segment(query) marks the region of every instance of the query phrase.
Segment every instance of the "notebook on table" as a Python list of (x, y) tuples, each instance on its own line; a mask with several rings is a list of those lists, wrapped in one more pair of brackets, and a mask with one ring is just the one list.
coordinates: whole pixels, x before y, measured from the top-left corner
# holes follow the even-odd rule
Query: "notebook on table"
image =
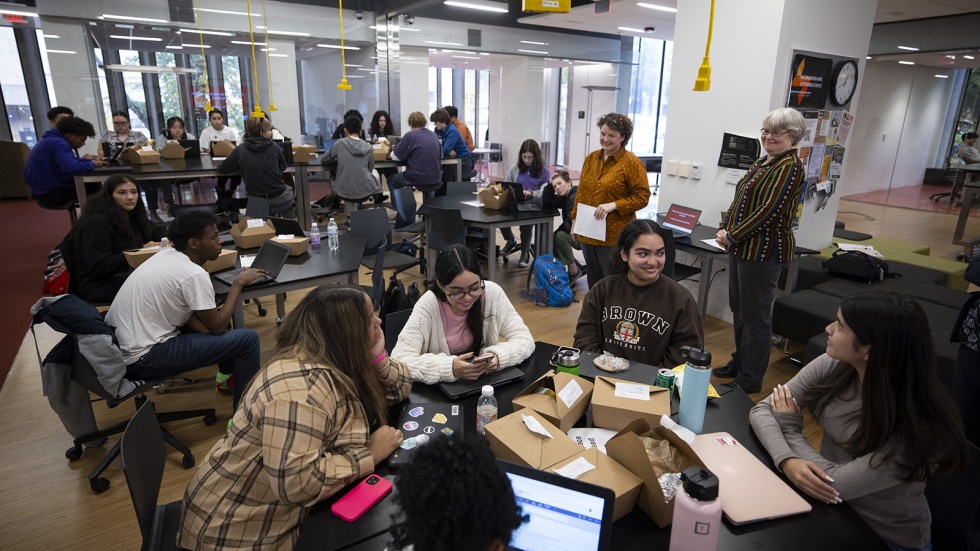
[(719, 494), (725, 516), (735, 525), (739, 525), (809, 512), (812, 508), (809, 503), (727, 432), (697, 435), (691, 446), (703, 463), (719, 480)]
[[(250, 286), (275, 281), (282, 269), (292, 249), (288, 246), (266, 239), (250, 267), (264, 269), (267, 273), (245, 286)], [(242, 273), (242, 267), (214, 274), (214, 278), (230, 286), (238, 275)]]
[(671, 204), (663, 220), (662, 227), (669, 229), (673, 232), (674, 238), (689, 237), (693, 232), (697, 225), (702, 211), (695, 209), (675, 204)]
[(605, 551), (610, 548), (613, 509), (615, 497), (612, 490), (559, 475), (552, 472), (541, 471), (497, 460), (509, 479), (518, 505), (529, 520), (514, 531), (508, 549), (544, 551)]
[(446, 396), (452, 400), (459, 400), (467, 396), (479, 393), (484, 385), (488, 385), (498, 387), (524, 380), (524, 372), (516, 367), (510, 367), (490, 373), (476, 380), (466, 380), (460, 379), (454, 382), (442, 382), (438, 383), (439, 388)]
[(498, 182), (503, 186), (504, 186), (511, 191), (511, 198), (512, 204), (519, 212), (541, 212), (541, 206), (535, 203), (524, 195), (524, 189), (522, 184), (514, 182)]
[(416, 450), (421, 446), (427, 445), (437, 438), (444, 438), (449, 436), (462, 437), (464, 432), (464, 408), (461, 404), (441, 403), (429, 403), (419, 404), (409, 403), (403, 405), (397, 417), (396, 426), (403, 434), (403, 443), (389, 456), (388, 463), (393, 468), (397, 468), (408, 463)]

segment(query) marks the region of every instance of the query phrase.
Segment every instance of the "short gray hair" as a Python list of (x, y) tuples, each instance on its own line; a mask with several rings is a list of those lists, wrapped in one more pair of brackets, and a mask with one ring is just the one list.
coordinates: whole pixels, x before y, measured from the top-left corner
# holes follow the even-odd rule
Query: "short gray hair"
[(763, 126), (775, 131), (785, 131), (789, 132), (792, 138), (792, 145), (796, 146), (804, 136), (805, 130), (805, 122), (804, 118), (800, 112), (791, 108), (780, 108), (770, 112), (765, 118), (763, 122)]

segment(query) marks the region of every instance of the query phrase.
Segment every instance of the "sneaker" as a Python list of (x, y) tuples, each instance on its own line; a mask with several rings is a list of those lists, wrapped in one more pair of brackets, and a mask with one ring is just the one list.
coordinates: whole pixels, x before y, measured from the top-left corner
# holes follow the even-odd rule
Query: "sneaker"
[(515, 240), (509, 240), (505, 245), (500, 251), (499, 256), (503, 257), (508, 255), (517, 250), (518, 246)]
[(739, 371), (739, 366), (736, 364), (734, 359), (732, 359), (723, 367), (717, 368), (713, 370), (713, 375), (720, 378), (732, 378), (736, 377)]
[(518, 267), (525, 268), (529, 266), (530, 262), (530, 251), (522, 251), (520, 257), (518, 264)]
[(215, 384), (216, 392), (221, 395), (228, 396), (233, 396), (234, 392), (234, 377), (232, 374), (228, 379), (222, 382), (216, 382)]

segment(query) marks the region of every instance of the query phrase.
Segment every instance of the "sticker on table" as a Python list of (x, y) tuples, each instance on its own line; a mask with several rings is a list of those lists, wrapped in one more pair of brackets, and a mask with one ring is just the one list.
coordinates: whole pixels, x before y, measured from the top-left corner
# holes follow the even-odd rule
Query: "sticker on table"
[(451, 428), (447, 427), (441, 429), (441, 433), (447, 436), (451, 436), (455, 433), (454, 432)]
[(417, 445), (416, 438), (412, 437), (404, 440), (400, 446), (402, 449), (409, 450), (415, 448)]
[(718, 445), (726, 447), (733, 446), (737, 446), (738, 442), (733, 438), (729, 436), (722, 436), (718, 437), (715, 437), (715, 441)]
[(444, 424), (446, 423), (448, 419), (445, 415), (441, 413), (437, 413), (432, 419), (432, 422), (440, 424)]
[(459, 414), (459, 405), (453, 405), (451, 411), (451, 415), (454, 416), (460, 415)]
[(435, 432), (435, 428), (432, 426), (427, 426), (423, 428), (423, 433), (428, 434), (432, 434)]
[(411, 417), (415, 418), (419, 417), (424, 414), (424, 408), (422, 407), (416, 407), (411, 409), (408, 413)]
[(403, 429), (407, 431), (413, 431), (419, 428), (419, 423), (414, 421), (408, 421), (403, 424)]
[(430, 438), (425, 434), (421, 434), (423, 435), (418, 435), (415, 439), (417, 445), (421, 446), (427, 443), (428, 443)]

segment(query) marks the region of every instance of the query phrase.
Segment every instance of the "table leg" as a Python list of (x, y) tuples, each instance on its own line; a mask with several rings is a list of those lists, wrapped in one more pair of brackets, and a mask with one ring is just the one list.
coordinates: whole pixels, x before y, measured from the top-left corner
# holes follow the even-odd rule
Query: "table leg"
[(86, 184), (85, 186), (84, 176), (80, 175), (75, 175), (74, 179), (76, 190), (76, 195), (78, 199), (79, 207), (84, 207), (87, 201)]
[(963, 239), (966, 225), (971, 210), (980, 195), (980, 187), (969, 185), (972, 178), (972, 171), (967, 171), (966, 178), (963, 187), (963, 193), (960, 212), (956, 224), (952, 243), (958, 245), (967, 245), (968, 243)]
[(492, 227), (484, 229), (487, 233), (487, 241), (486, 245), (488, 262), (488, 271), (487, 278), (492, 281), (496, 281), (495, 277), (497, 256), (496, 243), (496, 228)]
[(311, 230), (311, 222), (312, 216), (309, 199), (309, 177), (308, 166), (304, 165), (295, 165), (295, 176), (294, 180), (295, 186), (294, 191), (297, 208), (298, 221), (303, 229), (307, 231)]

